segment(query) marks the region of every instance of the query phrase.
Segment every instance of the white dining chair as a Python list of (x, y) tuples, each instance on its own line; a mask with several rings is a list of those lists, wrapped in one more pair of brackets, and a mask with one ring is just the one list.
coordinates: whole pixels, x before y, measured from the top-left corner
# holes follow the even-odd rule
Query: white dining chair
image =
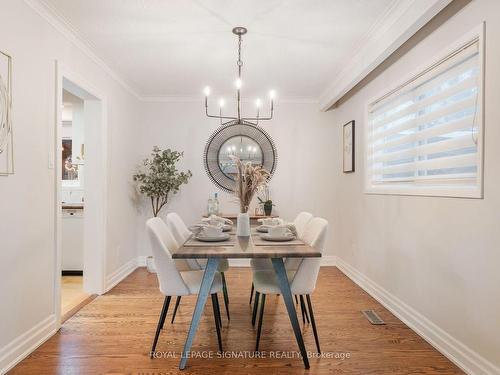
[[(193, 234), (179, 215), (174, 212), (167, 213), (166, 220), (167, 224), (179, 245), (184, 244)], [(219, 262), (218, 270), (221, 274), (223, 286), (223, 294), (227, 317), (230, 321), (229, 304), (229, 298), (227, 285), (225, 277), (225, 273), (229, 268), (228, 259), (221, 259)], [(189, 259), (187, 261), (191, 269), (204, 269), (206, 265), (206, 260), (201, 260)], [(180, 296), (177, 298), (171, 323), (174, 323), (175, 316), (180, 300)]]
[(297, 231), (298, 238), (302, 238), (306, 229), (307, 225), (313, 217), (312, 213), (307, 212), (303, 211), (305, 212), (300, 212), (295, 218), (293, 222)]
[[(177, 296), (198, 295), (204, 272), (203, 270), (179, 271), (176, 267), (175, 263), (171, 256), (170, 250), (175, 248), (177, 244), (172, 234), (163, 220), (157, 217), (148, 220), (146, 224), (148, 233), (150, 240), (158, 278), (160, 291), (165, 297), (162, 309), (159, 318), (150, 356), (153, 358), (160, 332), (163, 328), (170, 302), (172, 296)], [(220, 320), (221, 322), (217, 293), (221, 292), (222, 288), (222, 283), (220, 274), (216, 273), (210, 292), (212, 299), (213, 310), (218, 342), (219, 350), (223, 351), (220, 331), (221, 327)]]
[[(311, 213), (303, 211), (298, 214), (294, 219), (293, 223), (297, 231), (297, 238), (302, 239), (306, 226), (313, 217)], [(268, 259), (252, 259), (251, 264), (252, 270), (264, 270), (268, 269), (272, 270), (273, 268), (271, 261)], [(285, 260), (285, 268), (288, 270), (296, 270), (300, 264), (301, 258), (289, 258)], [(252, 283), (249, 305), (251, 304), (254, 293), (254, 287)], [(297, 297), (295, 297), (297, 303)]]
[[(320, 354), (320, 347), (310, 295), (314, 291), (321, 263), (321, 258), (302, 258), (297, 270), (287, 270), (292, 295), (299, 295), (301, 298), (301, 307), (306, 311), (303, 295), (306, 296), (310, 319), (313, 329), (317, 350)], [(256, 346), (258, 352), (262, 326), (266, 295), (271, 294), (279, 294), (281, 291), (274, 270), (258, 270), (253, 272), (253, 281), (256, 293), (254, 304), (259, 305), (259, 295), (262, 295), (260, 306)], [(323, 253), (325, 245), (328, 221), (322, 218), (314, 218), (307, 224), (303, 234), (302, 240), (319, 252)]]

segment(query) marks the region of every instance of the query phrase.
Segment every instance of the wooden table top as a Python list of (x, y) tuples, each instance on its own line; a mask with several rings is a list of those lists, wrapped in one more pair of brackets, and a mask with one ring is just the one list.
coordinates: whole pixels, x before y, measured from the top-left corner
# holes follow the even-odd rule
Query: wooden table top
[(321, 257), (321, 253), (310, 246), (305, 244), (287, 244), (286, 242), (263, 246), (255, 245), (252, 236), (248, 237), (238, 237), (232, 234), (227, 246), (219, 244), (214, 245), (209, 243), (197, 243), (196, 246), (181, 246), (177, 251), (172, 254), (172, 258), (177, 259), (200, 259), (213, 257), (218, 258), (280, 258), (284, 257), (288, 258), (301, 257)]

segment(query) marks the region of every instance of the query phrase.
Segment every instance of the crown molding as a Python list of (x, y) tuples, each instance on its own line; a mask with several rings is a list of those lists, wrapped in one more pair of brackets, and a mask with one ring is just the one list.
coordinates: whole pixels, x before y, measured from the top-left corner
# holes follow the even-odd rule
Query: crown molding
[(319, 102), (321, 111), (327, 111), (350, 90), (372, 71), (452, 1), (453, 0), (395, 0), (379, 20), (371, 27), (365, 37), (355, 50), (354, 54), (340, 66), (344, 67), (334, 75), (334, 79), (320, 97)]
[[(204, 103), (204, 95), (192, 96), (166, 96), (160, 95), (158, 96), (141, 96), (139, 101), (153, 103), (157, 102), (166, 103), (189, 103), (193, 102), (200, 103)], [(314, 104), (318, 104), (320, 99), (313, 97), (300, 97), (290, 96), (288, 97), (282, 97), (274, 99), (274, 103)], [(255, 101), (251, 99), (242, 99), (240, 103), (251, 104)], [(225, 98), (231, 97), (231, 95), (226, 95)]]
[(73, 44), (95, 63), (106, 73), (129, 93), (137, 99), (141, 100), (141, 97), (135, 89), (123, 78), (118, 74), (102, 59), (96, 54), (95, 49), (90, 41), (86, 40), (71, 24), (54, 9), (42, 0), (24, 0), (25, 3), (44, 19), (68, 40)]

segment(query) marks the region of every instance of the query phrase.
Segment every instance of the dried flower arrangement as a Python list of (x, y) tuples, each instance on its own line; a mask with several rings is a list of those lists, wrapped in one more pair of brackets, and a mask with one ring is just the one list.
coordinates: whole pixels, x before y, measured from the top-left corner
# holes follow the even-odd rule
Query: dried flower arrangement
[(232, 158), (235, 162), (237, 169), (235, 194), (240, 204), (240, 213), (247, 213), (251, 202), (255, 194), (259, 188), (267, 184), (268, 179), (270, 175), (268, 171), (261, 166), (254, 166), (251, 162), (243, 163), (238, 157), (234, 156)]

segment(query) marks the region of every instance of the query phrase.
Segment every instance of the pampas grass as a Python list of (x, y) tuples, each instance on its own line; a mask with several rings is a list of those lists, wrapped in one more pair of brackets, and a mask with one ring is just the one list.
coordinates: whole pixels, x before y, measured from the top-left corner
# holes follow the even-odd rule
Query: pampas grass
[(268, 171), (261, 166), (253, 166), (251, 162), (243, 163), (238, 157), (234, 156), (232, 158), (235, 162), (238, 172), (236, 178), (236, 185), (235, 194), (239, 201), (240, 205), (240, 213), (247, 213), (251, 202), (255, 194), (260, 187), (265, 186), (270, 175)]

